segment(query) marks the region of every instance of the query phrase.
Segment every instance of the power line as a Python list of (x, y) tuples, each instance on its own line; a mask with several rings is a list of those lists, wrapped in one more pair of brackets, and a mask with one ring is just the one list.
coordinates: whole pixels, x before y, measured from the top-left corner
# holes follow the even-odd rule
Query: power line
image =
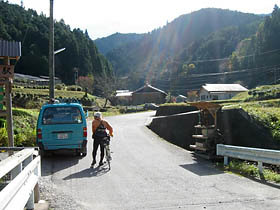
[[(223, 61), (229, 60), (232, 58), (230, 57), (225, 57), (225, 58), (209, 59), (198, 60), (194, 60), (186, 62), (182, 62), (173, 60), (172, 62), (175, 63), (180, 63), (184, 64), (195, 63), (212, 62)], [(244, 58), (249, 57), (260, 56), (271, 53), (275, 52), (280, 51), (280, 49), (273, 49), (275, 50), (268, 51), (258, 54), (254, 54), (242, 56), (237, 56), (237, 58)]]
[(232, 74), (248, 73), (252, 73), (256, 71), (265, 71), (274, 70), (275, 67), (278, 71), (280, 67), (280, 63), (279, 65), (267, 66), (263, 67), (259, 67), (247, 69), (237, 70), (239, 71), (225, 72), (214, 73), (200, 74), (196, 74), (190, 75), (186, 77), (171, 77), (167, 79), (159, 79), (155, 81), (161, 81), (166, 82), (177, 79), (188, 79), (193, 81), (194, 80), (201, 77), (204, 78), (202, 77), (220, 76), (226, 76)]
[[(179, 91), (186, 90), (190, 90), (200, 86), (206, 83), (215, 83), (223, 79), (221, 76), (225, 76), (229, 77), (224, 79), (230, 80), (231, 75), (232, 76), (236, 76), (236, 74), (229, 74), (220, 73), (216, 74), (211, 74), (211, 76), (216, 76), (214, 77), (209, 77), (209, 75), (205, 74), (201, 76), (193, 78), (183, 78), (178, 78), (174, 80), (154, 80), (153, 83), (158, 87), (166, 90)], [(279, 65), (275, 66), (265, 67), (260, 68), (248, 69), (236, 72), (234, 73), (238, 73), (240, 74), (238, 76), (242, 77), (251, 76), (246, 74), (250, 74), (258, 72), (258, 73), (255, 78), (257, 77), (258, 78), (263, 77), (263, 74), (267, 74), (269, 72), (274, 73), (274, 80), (272, 77), (267, 79), (272, 79), (275, 84), (276, 78), (276, 71), (279, 72), (280, 68), (280, 67)], [(160, 81), (161, 83), (158, 82)]]

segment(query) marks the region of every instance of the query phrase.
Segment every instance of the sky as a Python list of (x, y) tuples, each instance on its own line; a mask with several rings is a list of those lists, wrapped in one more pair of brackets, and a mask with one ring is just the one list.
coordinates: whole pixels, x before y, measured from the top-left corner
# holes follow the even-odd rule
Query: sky
[[(84, 31), (87, 29), (89, 35), (93, 40), (111, 35), (117, 32), (122, 33), (146, 33), (163, 26), (168, 22), (172, 22), (173, 20), (181, 15), (190, 13), (198, 10), (202, 8), (219, 8), (239, 11), (247, 13), (262, 14), (272, 13), (275, 3), (280, 7), (280, 0), (76, 0), (54, 0), (54, 18), (58, 21), (63, 19), (66, 24), (70, 25), (71, 29), (78, 28)], [(13, 0), (9, 0), (10, 3), (19, 4), (23, 1), (23, 4), (26, 9), (30, 8), (36, 10), (38, 14), (42, 13), (49, 17), (50, 4), (50, 0)]]

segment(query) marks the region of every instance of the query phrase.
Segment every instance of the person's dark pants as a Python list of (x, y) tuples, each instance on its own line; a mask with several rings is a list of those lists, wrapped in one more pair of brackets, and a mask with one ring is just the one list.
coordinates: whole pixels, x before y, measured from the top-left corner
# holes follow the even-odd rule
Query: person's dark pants
[(101, 142), (102, 142), (102, 137), (96, 137), (94, 138), (93, 147), (93, 153), (92, 151), (93, 162), (96, 163), (96, 156), (98, 147), (100, 146), (100, 163), (102, 163), (103, 162), (104, 154), (105, 151), (104, 146)]

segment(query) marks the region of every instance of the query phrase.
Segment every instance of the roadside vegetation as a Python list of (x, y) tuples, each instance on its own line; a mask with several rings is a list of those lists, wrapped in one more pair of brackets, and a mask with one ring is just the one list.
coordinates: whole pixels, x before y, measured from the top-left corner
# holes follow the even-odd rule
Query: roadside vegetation
[(280, 183), (280, 178), (279, 169), (275, 168), (267, 167), (263, 166), (263, 174), (260, 174), (257, 165), (257, 163), (253, 162), (244, 161), (238, 160), (231, 160), (228, 166), (224, 166), (222, 162), (216, 162), (216, 166), (221, 170), (225, 172), (232, 173), (247, 177), (261, 180), (271, 182)]
[[(14, 108), (13, 111), (13, 118), (14, 140), (14, 145), (17, 147), (29, 147), (36, 146), (36, 126), (37, 118), (39, 113), (38, 110), (31, 110)], [(6, 120), (2, 118), (0, 120), (0, 147), (4, 147), (8, 146), (8, 140), (7, 127)]]

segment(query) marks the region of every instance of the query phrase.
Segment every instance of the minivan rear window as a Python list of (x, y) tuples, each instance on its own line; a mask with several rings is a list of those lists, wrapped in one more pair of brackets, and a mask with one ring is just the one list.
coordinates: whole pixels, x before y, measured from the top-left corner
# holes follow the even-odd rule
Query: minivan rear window
[(82, 123), (82, 118), (81, 113), (79, 108), (75, 107), (65, 107), (61, 106), (63, 107), (52, 107), (46, 108), (43, 114), (42, 121), (43, 119), (42, 124), (44, 125), (63, 124), (78, 124)]

